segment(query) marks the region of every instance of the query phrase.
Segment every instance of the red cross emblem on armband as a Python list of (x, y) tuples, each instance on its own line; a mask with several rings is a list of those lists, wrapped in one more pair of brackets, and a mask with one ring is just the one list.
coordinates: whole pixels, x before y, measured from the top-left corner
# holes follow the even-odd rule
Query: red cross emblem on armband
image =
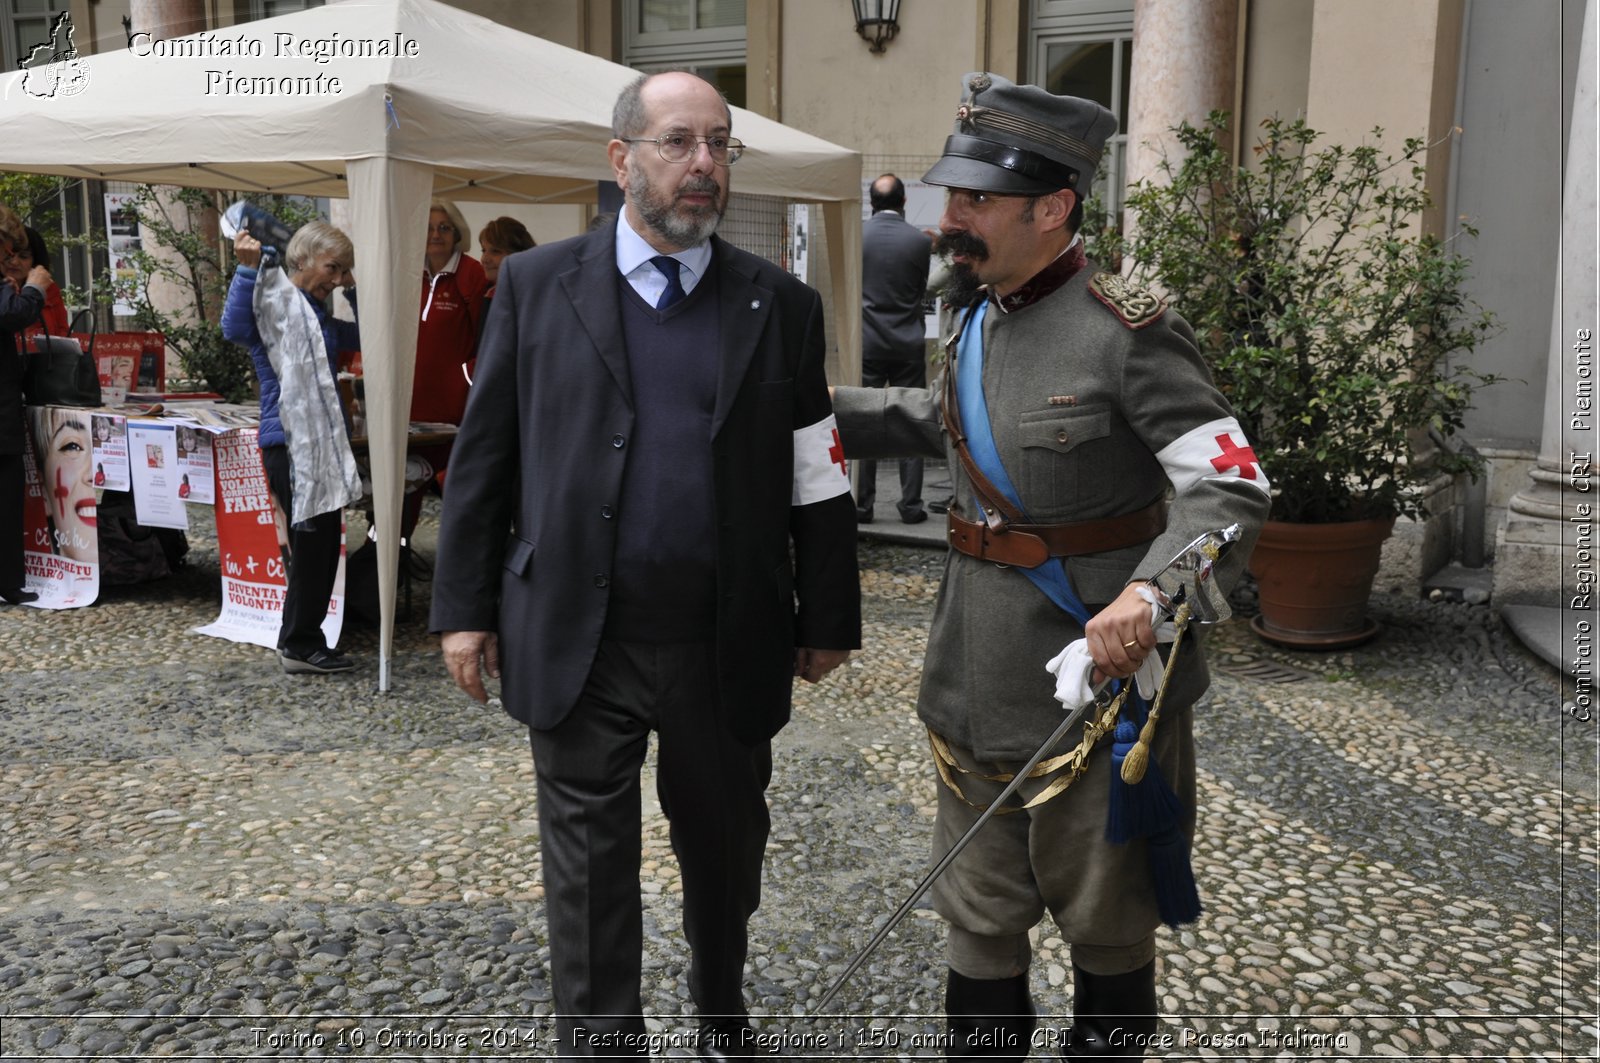
[(1257, 479), (1255, 468), (1258, 464), (1258, 460), (1251, 446), (1239, 447), (1233, 442), (1230, 434), (1215, 436), (1215, 442), (1220, 446), (1220, 454), (1209, 461), (1220, 475), (1233, 468), (1237, 468), (1241, 477), (1248, 480)]
[(828, 451), (829, 456), (832, 462), (840, 467), (842, 473), (848, 476), (848, 469), (843, 452), (841, 439), (838, 432), (836, 428), (832, 432), (833, 444)]

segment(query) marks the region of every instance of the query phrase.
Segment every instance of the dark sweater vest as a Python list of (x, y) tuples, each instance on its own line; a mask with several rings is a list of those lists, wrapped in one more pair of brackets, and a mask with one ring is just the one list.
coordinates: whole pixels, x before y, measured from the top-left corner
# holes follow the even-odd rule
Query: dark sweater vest
[(716, 531), (711, 428), (716, 395), (720, 331), (714, 267), (686, 298), (663, 312), (648, 305), (624, 278), (617, 277), (635, 414), (617, 512), (620, 521), (604, 637), (625, 641), (668, 643), (712, 641), (716, 629)]

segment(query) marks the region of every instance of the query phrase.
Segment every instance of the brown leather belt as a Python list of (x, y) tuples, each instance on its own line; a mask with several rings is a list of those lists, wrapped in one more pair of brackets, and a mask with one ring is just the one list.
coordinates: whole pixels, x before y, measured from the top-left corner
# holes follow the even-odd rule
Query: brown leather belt
[(996, 529), (981, 521), (968, 521), (952, 510), (946, 513), (950, 546), (959, 552), (986, 561), (1026, 568), (1038, 567), (1051, 557), (1100, 553), (1148, 541), (1165, 531), (1167, 511), (1165, 498), (1160, 498), (1141, 510), (1115, 517), (1057, 524), (1003, 524)]

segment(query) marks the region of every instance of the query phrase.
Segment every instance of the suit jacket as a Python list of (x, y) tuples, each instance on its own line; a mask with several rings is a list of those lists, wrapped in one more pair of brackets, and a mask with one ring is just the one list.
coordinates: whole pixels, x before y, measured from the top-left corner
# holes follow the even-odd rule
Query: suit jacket
[(894, 211), (881, 211), (871, 216), (863, 226), (863, 348), (863, 359), (875, 361), (920, 361), (925, 357), (923, 305), (929, 276), (931, 240)]
[[(511, 716), (538, 729), (555, 727), (576, 705), (604, 630), (618, 521), (628, 517), (616, 511), (637, 403), (650, 400), (631, 391), (612, 224), (592, 233), (506, 257), (479, 348), (476, 376), (453, 452), (436, 562), (431, 623), (433, 630), (496, 630), (501, 638), (502, 700)], [(794, 647), (849, 649), (860, 645), (860, 615), (853, 506), (841, 468), (837, 494), (801, 505), (795, 475), (795, 442), (834, 437), (823, 368), (824, 336), (818, 293), (770, 263), (713, 238), (720, 302), (720, 364), (712, 427), (713, 474), (717, 528), (717, 646), (721, 695), (737, 736), (750, 743), (771, 737), (789, 718)]]

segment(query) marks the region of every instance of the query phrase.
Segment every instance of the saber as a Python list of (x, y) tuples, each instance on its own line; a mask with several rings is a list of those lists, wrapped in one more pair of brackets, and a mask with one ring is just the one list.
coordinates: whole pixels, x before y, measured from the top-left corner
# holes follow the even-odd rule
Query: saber
[(890, 918), (840, 976), (818, 1004), (813, 1014), (822, 1014), (837, 993), (903, 919), (942, 873), (956, 858), (984, 825), (1021, 786), (1041, 760), (1060, 742), (1089, 709), (1101, 703), (1097, 696), (1069, 713), (1055, 730), (1018, 771), (998, 796), (984, 810), (965, 833), (924, 877)]
[[(1192, 623), (1215, 624), (1232, 616), (1230, 606), (1211, 581), (1214, 565), (1243, 536), (1240, 524), (1234, 524), (1196, 537), (1147, 581), (1160, 598), (1160, 608), (1170, 619), (1184, 603), (1191, 604)], [(828, 990), (811, 1014), (821, 1016), (840, 990), (906, 916), (936, 880), (960, 854), (978, 832), (1018, 790), (1048, 753), (1068, 734), (1090, 708), (1103, 707), (1109, 679), (1099, 684), (1095, 697), (1071, 711), (957, 841), (919, 883)]]

